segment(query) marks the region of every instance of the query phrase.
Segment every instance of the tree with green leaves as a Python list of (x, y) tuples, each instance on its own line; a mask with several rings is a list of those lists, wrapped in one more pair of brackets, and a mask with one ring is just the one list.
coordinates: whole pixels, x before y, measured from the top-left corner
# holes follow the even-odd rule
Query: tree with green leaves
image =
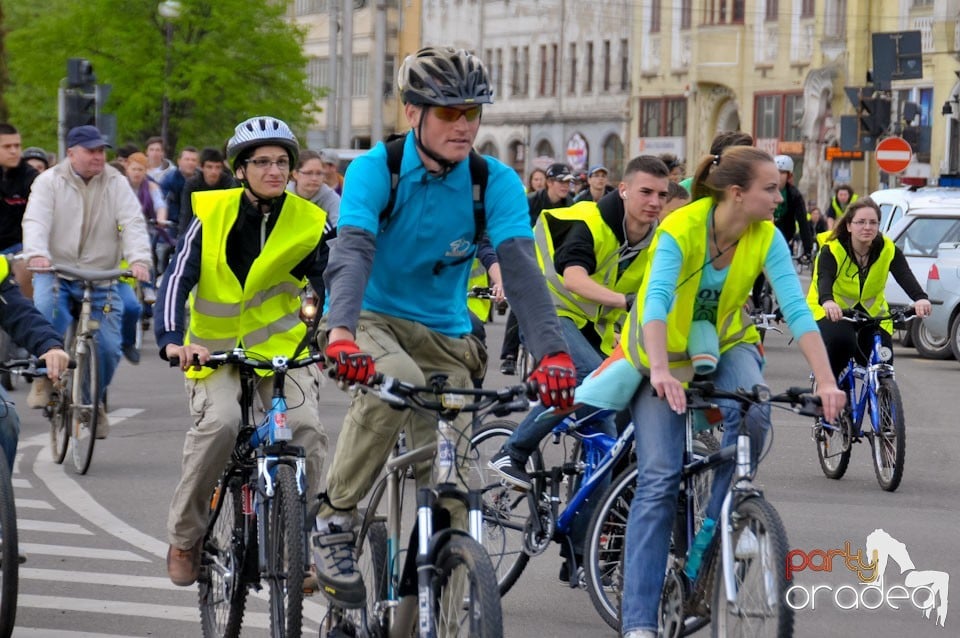
[(269, 114), (285, 120), (296, 130), (303, 131), (317, 109), (317, 94), (308, 86), (302, 31), (284, 19), (288, 3), (271, 0), (247, 0), (243, 2), (219, 2), (212, 0), (180, 0), (178, 15), (169, 19), (170, 35), (167, 39), (168, 19), (160, 16), (157, 0), (16, 0), (5, 3), (9, 82), (5, 95), (11, 118), (29, 144), (57, 148), (57, 89), (66, 73), (66, 58), (75, 57), (90, 59), (99, 82), (113, 85), (103, 111), (117, 115), (117, 141), (141, 145), (148, 136), (160, 134), (163, 97), (169, 101), (168, 153), (182, 145), (222, 147), (236, 123), (254, 115)]

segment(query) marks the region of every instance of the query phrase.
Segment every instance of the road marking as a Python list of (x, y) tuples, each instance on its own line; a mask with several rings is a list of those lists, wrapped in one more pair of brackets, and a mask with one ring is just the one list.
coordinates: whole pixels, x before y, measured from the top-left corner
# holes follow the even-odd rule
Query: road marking
[(145, 411), (144, 409), (130, 408), (119, 408), (112, 411), (107, 414), (109, 422), (111, 427), (137, 415)]
[(19, 543), (20, 550), (30, 554), (77, 557), (77, 558), (142, 562), (149, 562), (151, 560), (125, 550), (102, 549), (77, 546), (54, 545), (37, 543)]
[[(96, 613), (136, 617), (156, 618), (166, 620), (188, 622), (195, 625), (200, 620), (198, 607), (175, 606), (163, 604), (136, 603), (120, 601), (75, 598), (56, 596), (22, 595), (18, 597), (18, 607), (56, 610), (60, 612), (69, 611)], [(269, 613), (247, 611), (244, 615), (243, 625), (247, 628), (269, 628)]]
[(93, 633), (82, 631), (71, 631), (60, 629), (52, 629), (30, 628), (16, 627), (13, 632), (12, 638), (139, 638), (141, 637), (122, 634), (113, 634)]
[(18, 510), (23, 509), (29, 509), (52, 510), (55, 508), (47, 501), (36, 499), (31, 499), (15, 498), (15, 505)]
[(90, 531), (78, 524), (39, 520), (22, 519), (18, 519), (17, 526), (20, 531), (30, 530), (29, 531), (84, 535), (93, 535), (93, 532)]
[(197, 587), (188, 588), (176, 586), (167, 577), (159, 577), (141, 576), (113, 573), (102, 573), (19, 567), (19, 579), (99, 585), (148, 589), (155, 589), (187, 592), (192, 596), (196, 596)]
[(33, 487), (27, 479), (19, 478), (11, 478), (12, 487), (22, 489), (29, 489)]

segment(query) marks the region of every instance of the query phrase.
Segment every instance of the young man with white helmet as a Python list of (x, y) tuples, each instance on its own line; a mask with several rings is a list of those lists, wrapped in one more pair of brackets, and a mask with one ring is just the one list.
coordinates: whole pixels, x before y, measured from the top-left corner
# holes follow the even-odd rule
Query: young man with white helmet
[[(485, 104), (493, 103), (490, 82), (482, 62), (469, 52), (446, 47), (428, 47), (405, 59), (399, 74), (399, 87), (410, 129), (403, 140), (401, 169), (392, 181), (387, 146), (381, 144), (352, 162), (347, 171), (336, 242), (332, 247), (326, 277), (330, 305), (319, 339), (339, 381), (364, 383), (377, 371), (423, 386), (429, 374), (445, 374), (454, 387), (472, 387), (472, 379), (482, 377), (487, 355), (471, 331), (465, 291), (482, 223), (498, 256), (507, 292), (531, 348), (540, 361), (529, 379), (538, 385), (543, 404), (564, 407), (572, 401), (575, 373), (542, 275), (537, 264), (523, 185), (514, 170), (490, 157), (479, 158), (487, 174), (482, 216), (475, 210), (471, 154)], [(388, 457), (400, 430), (405, 429), (408, 444), (414, 447), (435, 439), (436, 423), (410, 411), (398, 412), (371, 395), (354, 397), (342, 428), (328, 478), (328, 491), (322, 499), (314, 545), (320, 583), (327, 595), (343, 606), (363, 605), (366, 589), (356, 569), (353, 528), (357, 505), (367, 494)], [(461, 416), (454, 426), (463, 432), (469, 421)], [(428, 477), (421, 467), (421, 483)]]
[[(158, 298), (155, 332), (162, 359), (178, 358), (187, 378), (187, 391), (194, 424), (185, 438), (181, 480), (176, 489), (168, 518), (168, 573), (174, 585), (189, 586), (198, 578), (201, 543), (207, 521), (210, 495), (234, 448), (240, 418), (238, 370), (234, 367), (191, 369), (195, 359), (204, 364), (212, 352), (241, 347), (267, 355), (293, 356), (305, 337), (306, 327), (299, 319), (300, 303), (298, 292), (308, 280), (321, 290), (326, 248), (322, 240), (325, 213), (314, 204), (284, 190), (299, 153), (298, 141), (285, 123), (270, 116), (258, 116), (240, 123), (226, 146), (228, 158), (242, 186), (238, 188), (193, 193), (194, 218), (181, 239)], [(302, 388), (303, 400), (291, 400), (286, 417), (293, 431), (293, 444), (305, 448), (309, 495), (317, 495), (328, 440), (319, 420), (319, 373), (315, 365), (289, 371), (290, 388)], [(261, 400), (268, 406), (272, 389), (269, 383), (258, 386)], [(190, 325), (184, 325), (184, 304), (190, 294)]]

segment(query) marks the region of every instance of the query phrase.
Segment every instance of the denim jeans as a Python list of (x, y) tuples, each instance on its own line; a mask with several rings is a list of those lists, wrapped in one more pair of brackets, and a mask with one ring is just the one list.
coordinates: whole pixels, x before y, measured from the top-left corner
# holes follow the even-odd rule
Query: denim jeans
[[(636, 492), (631, 505), (627, 523), (622, 608), (622, 631), (658, 629), (657, 611), (663, 585), (672, 526), (676, 511), (685, 441), (685, 416), (674, 413), (666, 402), (657, 398), (650, 390), (649, 380), (644, 379), (631, 407), (634, 422), (643, 424), (636, 428), (636, 439), (638, 471)], [(717, 368), (708, 378), (720, 389), (731, 391), (741, 387), (747, 389), (763, 382), (762, 371), (763, 360), (756, 345), (738, 344), (721, 355)], [(734, 469), (731, 461), (716, 470), (711, 498), (707, 511), (707, 516), (717, 517)], [(749, 410), (747, 422), (751, 429), (754, 458), (760, 453), (764, 433), (769, 429), (769, 405), (762, 408), (754, 406)], [(734, 401), (717, 401), (723, 413), (724, 431), (722, 445), (735, 444), (741, 412)]]
[[(555, 424), (548, 421), (544, 423), (538, 423), (535, 419), (547, 409), (537, 404), (527, 415), (504, 445), (503, 449), (521, 466), (525, 465), (528, 458), (538, 447), (541, 440), (551, 432)], [(571, 319), (561, 316), (558, 321), (570, 355), (576, 368), (578, 386), (593, 370), (601, 365), (604, 359), (586, 339)], [(591, 511), (588, 502), (576, 518), (570, 535), (576, 553), (581, 553), (583, 539), (589, 522)], [(597, 430), (614, 437), (618, 436), (614, 419), (612, 415), (596, 426)], [(610, 482), (609, 476), (597, 485), (593, 502), (597, 502), (599, 495), (603, 494)]]
[(13, 402), (6, 391), (0, 386), (0, 447), (7, 462), (9, 471), (12, 473), (19, 435), (20, 429), (20, 421)]
[[(107, 287), (99, 287), (94, 289), (92, 297), (92, 318), (100, 322), (99, 328), (96, 332), (99, 360), (98, 370), (102, 397), (110, 383), (121, 358), (120, 300), (114, 284)], [(34, 273), (34, 304), (53, 326), (59, 334), (65, 334), (73, 318), (71, 311), (71, 302), (79, 303), (82, 299), (83, 291), (83, 282), (71, 281), (58, 278), (51, 273)]]
[(136, 296), (136, 292), (130, 284), (120, 281), (117, 285), (117, 291), (121, 304), (121, 333), (122, 337), (121, 342), (122, 346), (131, 346), (135, 345), (136, 339), (137, 323), (141, 320), (141, 305)]

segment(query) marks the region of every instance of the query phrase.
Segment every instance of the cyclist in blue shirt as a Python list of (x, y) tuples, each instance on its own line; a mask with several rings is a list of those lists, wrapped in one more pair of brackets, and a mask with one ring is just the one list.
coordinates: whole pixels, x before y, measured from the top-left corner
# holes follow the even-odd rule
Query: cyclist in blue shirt
[[(504, 284), (539, 363), (530, 379), (537, 384), (544, 405), (569, 406), (576, 378), (547, 289), (537, 264), (523, 186), (516, 172), (493, 158), (482, 158), (487, 170), (483, 215), (475, 215), (470, 158), (484, 104), (492, 104), (492, 92), (485, 67), (475, 55), (448, 47), (428, 47), (407, 58), (399, 71), (399, 86), (411, 132), (406, 134), (399, 174), (394, 191), (385, 144), (354, 160), (348, 169), (341, 204), (337, 238), (332, 247), (326, 273), (328, 312), (318, 337), (338, 381), (365, 383), (376, 370), (422, 386), (430, 375), (444, 374), (454, 387), (472, 388), (472, 379), (482, 377), (487, 355), (473, 335), (464, 294), (483, 224), (501, 265)], [(355, 564), (353, 528), (357, 505), (367, 494), (393, 448), (400, 429), (405, 430), (410, 448), (435, 440), (435, 423), (410, 411), (398, 412), (373, 397), (360, 393), (350, 404), (328, 476), (328, 492), (322, 496), (314, 543), (319, 579), (326, 594), (342, 606), (362, 605), (366, 593)], [(450, 516), (457, 527), (465, 525), (454, 508)], [(463, 432), (470, 423), (461, 417), (454, 426)], [(428, 467), (417, 471), (418, 483), (428, 478)], [(469, 432), (458, 442), (463, 453), (469, 439)]]

